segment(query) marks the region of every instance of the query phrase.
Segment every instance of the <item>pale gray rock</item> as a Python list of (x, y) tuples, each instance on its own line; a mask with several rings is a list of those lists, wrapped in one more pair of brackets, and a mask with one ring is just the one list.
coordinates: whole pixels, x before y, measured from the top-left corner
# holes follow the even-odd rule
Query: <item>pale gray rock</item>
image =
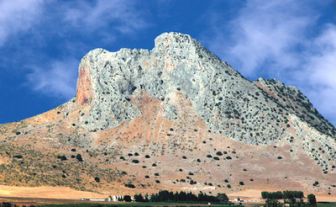
[(172, 93), (179, 91), (190, 100), (196, 112), (207, 124), (209, 131), (222, 134), (238, 141), (254, 144), (269, 144), (275, 142), (285, 135), (286, 130), (291, 127), (289, 116), (294, 115), (326, 135), (335, 137), (335, 128), (320, 115), (305, 96), (298, 90), (278, 82), (260, 79), (256, 82), (252, 82), (244, 78), (227, 64), (211, 53), (188, 35), (176, 33), (165, 33), (155, 38), (155, 46), (152, 50), (136, 49), (122, 49), (116, 52), (109, 52), (103, 49), (96, 49), (89, 52), (82, 60), (80, 67), (88, 67), (90, 72), (93, 95), (90, 114), (86, 114), (80, 118), (82, 125), (94, 131), (119, 126), (122, 122), (131, 120), (141, 115), (140, 110), (130, 101), (132, 96), (144, 92), (162, 101), (162, 105), (165, 110), (165, 116), (169, 119), (178, 119), (179, 115), (172, 99)]

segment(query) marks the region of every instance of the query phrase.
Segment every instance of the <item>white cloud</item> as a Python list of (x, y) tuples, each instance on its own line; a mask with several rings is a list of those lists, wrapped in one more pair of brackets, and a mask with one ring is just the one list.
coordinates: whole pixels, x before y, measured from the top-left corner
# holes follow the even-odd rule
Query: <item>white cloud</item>
[[(81, 31), (85, 33), (90, 32), (97, 32), (96, 36), (105, 42), (114, 42), (120, 34), (131, 34), (146, 27), (148, 25), (144, 17), (141, 12), (136, 9), (136, 1), (126, 0), (107, 0), (85, 1), (77, 0), (79, 1), (69, 1), (62, 4), (55, 2), (46, 7), (44, 13), (50, 13), (48, 21), (60, 21), (65, 23), (62, 29), (68, 33)], [(77, 69), (78, 61), (70, 56), (67, 60), (54, 60), (50, 57), (50, 64), (45, 68), (43, 63), (30, 68), (31, 72), (27, 75), (27, 85), (34, 90), (40, 93), (64, 99), (67, 99), (75, 95), (77, 75)], [(80, 42), (71, 42), (66, 45), (68, 49), (73, 51), (68, 53), (74, 53), (74, 48)], [(57, 10), (52, 10), (51, 6), (58, 6)]]
[[(293, 47), (303, 44), (306, 28), (310, 25), (314, 17), (308, 12), (302, 13), (304, 6), (302, 2), (290, 0), (276, 0), (272, 1), (252, 0), (246, 2), (246, 5), (240, 10), (235, 18), (224, 28), (214, 29), (214, 35), (209, 42), (210, 48), (226, 59), (228, 59), (240, 68), (245, 75), (250, 75), (259, 70), (261, 66), (266, 63), (274, 69), (281, 69), (296, 66), (298, 63), (297, 58), (297, 54), (292, 51)], [(213, 27), (218, 27), (223, 20), (220, 15), (214, 15)], [(222, 30), (229, 30), (229, 34)]]
[(76, 27), (80, 27), (84, 30), (94, 31), (100, 29), (113, 25), (115, 30), (121, 33), (130, 33), (135, 31), (141, 29), (145, 28), (148, 24), (143, 16), (144, 14), (139, 11), (136, 7), (136, 1), (124, 0), (98, 0), (96, 1), (76, 1), (76, 7), (72, 9), (71, 5), (67, 4), (67, 6), (64, 10), (64, 17), (65, 21)]
[(0, 47), (7, 41), (9, 41), (11, 36), (31, 29), (34, 24), (37, 23), (43, 9), (44, 2), (41, 0), (1, 0), (0, 3)]
[[(222, 18), (221, 14), (212, 14), (210, 24), (212, 34), (205, 40), (213, 51), (229, 62), (237, 67), (244, 75), (254, 77), (262, 74), (277, 78), (279, 73), (284, 81), (289, 82), (300, 87), (311, 100), (321, 113), (335, 123), (336, 121), (336, 98), (336, 25), (334, 24), (317, 26), (319, 18), (318, 14), (319, 10), (315, 6), (319, 3), (310, 4), (306, 2), (291, 0), (275, 0), (271, 1), (251, 0), (246, 2), (229, 24), (222, 26), (221, 22), (226, 22)], [(321, 32), (317, 35), (312, 37), (312, 30)], [(329, 1), (321, 5), (324, 6), (333, 2)]]
[(53, 96), (58, 97), (62, 99), (68, 99), (75, 96), (75, 88), (77, 77), (77, 71), (78, 61), (74, 59), (68, 59), (66, 60), (50, 62), (47, 66), (41, 67), (42, 66), (36, 67), (32, 67), (32, 71), (27, 77), (28, 82), (29, 86), (33, 88), (33, 90), (37, 91), (49, 96)]
[(311, 81), (314, 84), (318, 84), (324, 86), (331, 87), (336, 89), (336, 25), (328, 25), (324, 30), (321, 35), (317, 37), (314, 41), (313, 53), (308, 59), (306, 67), (307, 67), (307, 72), (309, 72)]
[(317, 38), (313, 40), (311, 49), (309, 48), (311, 50), (309, 55), (305, 56), (303, 70), (296, 74), (298, 81), (302, 84), (304, 89), (307, 88), (306, 90), (307, 94), (311, 97), (313, 102), (317, 105), (323, 114), (325, 114), (335, 122), (336, 122), (336, 54), (336, 25), (328, 25)]

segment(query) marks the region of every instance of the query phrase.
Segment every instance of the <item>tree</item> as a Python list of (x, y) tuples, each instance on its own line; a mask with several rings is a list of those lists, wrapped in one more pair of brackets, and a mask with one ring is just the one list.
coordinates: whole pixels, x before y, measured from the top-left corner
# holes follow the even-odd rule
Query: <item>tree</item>
[(125, 195), (124, 197), (124, 201), (127, 202), (131, 202), (132, 200), (130, 195)]
[(295, 203), (296, 201), (296, 199), (300, 199), (300, 202), (303, 202), (304, 194), (302, 191), (284, 191), (283, 194), (283, 198), (286, 204), (287, 203)]
[(269, 192), (264, 191), (262, 192), (261, 193), (263, 199), (268, 199), (269, 197)]
[(309, 194), (307, 197), (308, 201), (308, 204), (313, 207), (316, 207), (316, 198), (314, 194)]
[(282, 206), (279, 202), (278, 200), (270, 199), (269, 198), (266, 202), (266, 207), (278, 207)]
[(77, 154), (76, 157), (76, 158), (79, 162), (83, 162), (83, 158), (82, 158), (81, 154)]
[(218, 196), (213, 196), (200, 192), (198, 196), (190, 192), (182, 192), (184, 191), (178, 192), (173, 192), (165, 190), (162, 190), (157, 193), (153, 194), (152, 193), (149, 200), (148, 195), (145, 196), (145, 201), (158, 202), (207, 202), (211, 202), (215, 203), (216, 202), (220, 202), (220, 198), (222, 202), (226, 202), (228, 201), (228, 197), (224, 194), (218, 194)]
[(143, 194), (137, 194), (135, 195), (134, 196), (134, 200), (137, 202), (145, 202), (145, 200), (143, 196), (141, 195)]
[(219, 202), (223, 203), (227, 203), (229, 200), (228, 196), (224, 193), (218, 193), (217, 196), (217, 200), (218, 198)]

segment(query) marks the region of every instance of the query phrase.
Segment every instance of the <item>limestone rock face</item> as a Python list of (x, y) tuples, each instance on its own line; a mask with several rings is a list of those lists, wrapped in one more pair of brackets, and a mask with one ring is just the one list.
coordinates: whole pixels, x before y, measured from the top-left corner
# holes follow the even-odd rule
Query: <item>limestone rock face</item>
[(246, 143), (257, 144), (269, 144), (285, 136), (285, 130), (291, 126), (288, 122), (290, 113), (298, 116), (304, 121), (328, 135), (335, 137), (335, 128), (324, 119), (301, 93), (297, 89), (268, 81), (260, 80), (254, 83), (247, 80), (229, 66), (211, 53), (188, 35), (173, 33), (165, 33), (156, 38), (154, 47), (151, 51), (140, 49), (122, 49), (117, 52), (111, 52), (101, 49), (96, 49), (90, 52), (83, 58), (79, 68), (79, 75), (77, 99), (78, 104), (89, 104), (91, 108), (90, 113), (81, 117), (81, 124), (91, 130), (101, 130), (116, 127), (122, 123), (133, 119), (141, 114), (139, 108), (132, 103), (132, 96), (147, 92), (151, 96), (161, 100), (161, 104), (165, 111), (166, 119), (179, 119), (173, 99), (176, 93), (180, 93), (191, 101), (195, 111), (207, 123), (209, 130)]

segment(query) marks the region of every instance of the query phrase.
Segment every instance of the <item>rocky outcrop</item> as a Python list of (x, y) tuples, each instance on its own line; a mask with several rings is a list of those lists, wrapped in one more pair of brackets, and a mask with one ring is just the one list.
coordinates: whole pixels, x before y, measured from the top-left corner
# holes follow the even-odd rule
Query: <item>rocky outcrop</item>
[(176, 33), (165, 33), (155, 38), (155, 45), (152, 50), (136, 49), (122, 49), (116, 52), (110, 52), (103, 49), (91, 50), (80, 62), (76, 97), (68, 102), (48, 112), (19, 122), (0, 126), (0, 179), (0, 183), (11, 185), (57, 185), (65, 185), (81, 189), (110, 192), (147, 192), (162, 189), (227, 192), (234, 190), (268, 188), (278, 188), (275, 190), (302, 189), (336, 195), (336, 186), (329, 183), (336, 183), (336, 139), (334, 126), (321, 116), (304, 95), (297, 89), (274, 80), (259, 79), (253, 82), (245, 78), (226, 63), (221, 60), (188, 35)]
[(78, 87), (77, 102), (81, 104), (89, 102), (92, 109), (89, 114), (82, 115), (81, 124), (91, 130), (101, 130), (116, 127), (125, 121), (129, 121), (140, 115), (140, 111), (132, 102), (132, 96), (145, 92), (161, 101), (168, 119), (177, 119), (176, 108), (172, 100), (176, 93), (181, 93), (190, 101), (200, 117), (207, 123), (209, 130), (232, 138), (245, 143), (258, 144), (268, 144), (280, 139), (284, 135), (284, 131), (291, 126), (288, 120), (289, 114), (294, 114), (323, 133), (335, 137), (335, 128), (324, 119), (312, 106), (306, 97), (296, 89), (292, 88), (270, 81), (260, 80), (254, 83), (246, 79), (228, 65), (212, 54), (188, 35), (173, 33), (164, 33), (155, 39), (155, 46), (152, 50), (122, 49), (117, 52), (111, 52), (101, 49), (96, 49), (88, 53), (83, 59), (80, 65)]

